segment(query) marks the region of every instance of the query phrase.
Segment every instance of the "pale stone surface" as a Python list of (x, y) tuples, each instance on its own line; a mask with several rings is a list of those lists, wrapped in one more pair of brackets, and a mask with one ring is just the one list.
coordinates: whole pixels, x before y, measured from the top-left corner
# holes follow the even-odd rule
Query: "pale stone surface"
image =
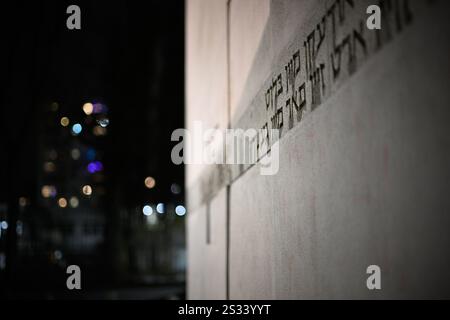
[[(226, 128), (228, 124), (228, 77), (227, 54), (227, 0), (190, 0), (185, 2), (187, 10), (186, 17), (186, 128), (192, 132), (195, 122), (200, 121), (204, 129), (217, 128)], [(188, 188), (187, 243), (188, 250), (187, 297), (191, 299), (222, 299), (226, 297), (226, 216), (225, 193), (214, 193), (215, 199), (211, 199), (213, 195), (208, 192), (216, 183), (213, 178), (202, 180), (203, 175), (209, 176), (210, 170), (216, 171), (211, 166), (199, 164), (191, 164), (187, 165), (186, 184)], [(210, 244), (207, 243), (207, 228), (209, 214), (209, 224)], [(192, 144), (186, 143), (185, 148), (193, 148)], [(193, 143), (204, 144), (197, 140)]]
[[(449, 298), (450, 238), (450, 199), (445, 195), (450, 187), (450, 140), (449, 113), (450, 97), (445, 80), (450, 71), (446, 11), (435, 8), (429, 17), (420, 21), (377, 54), (332, 97), (308, 116), (281, 140), (280, 172), (277, 176), (260, 177), (257, 166), (250, 169), (231, 186), (230, 205), (230, 299), (261, 298)], [(369, 291), (366, 287), (366, 267), (373, 263), (382, 268), (382, 291)], [(431, 33), (433, 42), (427, 41)]]
[(188, 230), (187, 234), (188, 244), (188, 299), (226, 299), (226, 193), (224, 188), (211, 202), (204, 205), (194, 212), (187, 216), (188, 221), (187, 226)]
[[(270, 12), (270, 0), (239, 0), (230, 2), (230, 38), (229, 42), (230, 46), (230, 112), (232, 118), (236, 111), (240, 99), (242, 95), (256, 55), (258, 51), (261, 39), (264, 33), (266, 25)], [(260, 66), (267, 71), (270, 67), (269, 64)]]
[[(281, 110), (284, 120), (280, 145), (280, 172), (274, 176), (260, 176), (258, 166), (230, 167), (231, 179), (224, 178), (228, 171), (220, 166), (187, 167), (188, 203), (195, 204), (188, 208), (188, 298), (222, 298), (226, 296), (226, 271), (229, 264), (229, 295), (231, 299), (252, 298), (450, 298), (450, 250), (450, 199), (447, 195), (450, 185), (450, 93), (447, 88), (450, 73), (448, 32), (450, 27), (447, 17), (450, 7), (448, 1), (393, 1), (400, 4), (411, 3), (414, 20), (408, 22), (407, 9), (396, 15), (390, 11), (381, 36), (383, 46), (376, 48), (376, 32), (358, 28), (365, 15), (365, 8), (371, 1), (357, 1), (337, 30), (336, 41), (343, 41), (348, 33), (353, 35), (355, 46), (353, 65), (343, 60), (339, 76), (335, 76), (329, 62), (335, 45), (328, 35), (316, 56), (315, 67), (326, 61), (323, 78), (326, 87), (318, 93), (320, 103), (311, 104), (313, 86), (305, 74), (304, 41), (334, 3), (343, 3), (348, 10), (350, 1), (314, 0), (263, 1), (260, 9), (254, 0), (231, 0), (230, 5), (230, 102), (227, 96), (227, 1), (187, 1), (187, 127), (197, 118), (213, 127), (224, 128), (230, 120), (233, 128), (260, 128), (265, 123), (270, 123), (274, 111)], [(301, 69), (294, 88), (305, 82), (307, 102), (300, 118), (294, 113), (292, 117), (284, 103), (292, 92), (286, 90), (272, 109), (265, 106), (265, 92), (274, 77), (281, 73), (285, 82), (283, 71), (298, 47), (301, 54)], [(382, 268), (382, 291), (369, 291), (366, 287), (366, 268), (373, 263)], [(226, 260), (227, 183), (231, 183), (229, 196), (230, 230), (229, 261)], [(364, 34), (368, 51), (366, 55), (352, 28)], [(208, 205), (209, 207), (211, 244), (206, 244)], [(329, 36), (332, 30), (328, 22), (326, 31)], [(228, 106), (231, 110), (231, 119), (227, 118)], [(398, 15), (402, 24), (395, 23)]]
[[(228, 123), (227, 38), (227, 0), (189, 0), (186, 4), (187, 11), (186, 16), (186, 126), (187, 130), (193, 130), (194, 121), (200, 121), (205, 129), (212, 128), (226, 128)], [(186, 181), (188, 186), (194, 184), (206, 166), (198, 164), (188, 166)], [(196, 139), (195, 143), (203, 143)], [(186, 148), (193, 148), (187, 144)]]

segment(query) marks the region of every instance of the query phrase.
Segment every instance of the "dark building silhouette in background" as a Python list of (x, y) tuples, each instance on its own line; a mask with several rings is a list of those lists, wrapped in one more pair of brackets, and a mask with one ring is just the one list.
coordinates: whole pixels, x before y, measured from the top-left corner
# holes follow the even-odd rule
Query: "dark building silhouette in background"
[[(0, 22), (2, 49), (0, 55), (2, 86), (1, 92), (0, 195), (0, 291), (3, 297), (29, 297), (166, 298), (183, 295), (185, 266), (184, 225), (184, 168), (172, 164), (170, 157), (172, 130), (183, 127), (184, 79), (184, 9), (182, 3), (153, 2), (149, 5), (139, 2), (78, 2), (81, 9), (81, 30), (67, 30), (66, 25), (66, 9), (71, 3), (64, 1), (31, 1), (25, 5), (12, 2), (3, 4), (4, 17)], [(66, 266), (74, 263), (81, 267), (83, 291), (71, 292), (66, 289)]]

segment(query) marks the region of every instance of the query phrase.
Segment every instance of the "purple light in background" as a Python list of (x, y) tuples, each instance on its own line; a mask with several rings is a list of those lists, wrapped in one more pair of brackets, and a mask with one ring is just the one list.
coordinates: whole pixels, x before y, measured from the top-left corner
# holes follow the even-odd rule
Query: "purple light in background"
[(100, 161), (96, 161), (88, 164), (87, 168), (88, 172), (92, 174), (103, 170), (103, 165)]
[(102, 105), (99, 103), (95, 103), (93, 106), (93, 113), (96, 114), (101, 113), (102, 111)]
[(96, 164), (97, 170), (98, 171), (102, 171), (103, 169), (103, 164), (99, 161), (95, 161), (97, 162), (93, 162)]
[(50, 197), (54, 198), (55, 196), (56, 198), (57, 192), (56, 188), (52, 186), (50, 189)]
[(96, 165), (93, 163), (89, 163), (87, 167), (88, 172), (92, 174), (96, 172)]
[(94, 103), (93, 105), (93, 109), (92, 113), (94, 114), (107, 113), (108, 111), (108, 110), (107, 106), (101, 103)]

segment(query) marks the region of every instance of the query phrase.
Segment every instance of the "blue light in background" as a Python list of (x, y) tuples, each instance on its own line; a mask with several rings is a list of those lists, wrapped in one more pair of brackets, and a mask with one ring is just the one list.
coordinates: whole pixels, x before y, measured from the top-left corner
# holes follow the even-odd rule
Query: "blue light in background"
[(81, 133), (82, 129), (82, 128), (81, 124), (77, 123), (72, 126), (72, 130), (73, 134), (77, 135)]
[(94, 161), (96, 156), (96, 152), (95, 149), (91, 148), (89, 148), (86, 153), (86, 159), (89, 161)]
[(2, 221), (0, 224), (1, 229), (6, 230), (8, 229), (8, 225), (7, 221)]

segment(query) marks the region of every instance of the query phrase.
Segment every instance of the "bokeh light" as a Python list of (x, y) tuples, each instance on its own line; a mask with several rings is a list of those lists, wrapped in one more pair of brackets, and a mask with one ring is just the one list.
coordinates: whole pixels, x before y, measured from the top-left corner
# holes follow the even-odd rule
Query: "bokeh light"
[(174, 194), (180, 194), (181, 190), (181, 188), (178, 184), (174, 183), (171, 186), (171, 192)]
[(72, 133), (75, 135), (77, 135), (81, 133), (82, 129), (82, 128), (81, 124), (77, 123), (73, 125), (72, 128)]
[(73, 160), (77, 160), (79, 159), (81, 154), (80, 155), (80, 150), (77, 148), (75, 148), (71, 150), (71, 156)]
[(144, 181), (145, 186), (149, 189), (151, 189), (155, 187), (156, 183), (156, 182), (154, 178), (149, 176), (150, 177), (146, 177), (146, 179)]
[(156, 211), (161, 214), (163, 214), (165, 211), (165, 207), (163, 203), (158, 203), (156, 207)]
[(96, 161), (88, 164), (87, 168), (88, 172), (92, 174), (98, 172), (102, 171), (103, 169), (103, 165), (100, 161)]
[(63, 198), (59, 198), (58, 201), (58, 205), (62, 208), (66, 208), (67, 206), (67, 201), (66, 199), (62, 197)]
[(149, 216), (153, 214), (153, 210), (151, 206), (147, 205), (146, 204), (143, 208), (143, 210), (142, 210), (144, 215), (147, 216)]
[(94, 103), (93, 106), (93, 112), (94, 114), (107, 113), (108, 111), (108, 110), (107, 106), (101, 103)]
[(107, 133), (107, 129), (103, 127), (102, 127), (99, 125), (98, 125), (93, 128), (93, 134), (96, 136), (105, 136)]
[(86, 159), (89, 161), (94, 161), (96, 156), (96, 150), (93, 148), (89, 148), (86, 153)]
[(83, 106), (83, 110), (86, 115), (91, 115), (93, 113), (94, 107), (92, 103), (85, 103)]
[(85, 185), (82, 187), (82, 191), (84, 195), (89, 196), (92, 194), (92, 187), (89, 185)]
[(69, 125), (70, 121), (68, 117), (62, 117), (60, 121), (60, 123), (63, 127), (67, 127)]
[(73, 208), (77, 208), (79, 205), (79, 201), (77, 197), (73, 196), (72, 196), (69, 201), (71, 207)]
[(62, 258), (62, 252), (59, 250), (55, 250), (53, 254), (55, 259), (57, 260), (61, 260)]
[(186, 210), (184, 206), (180, 205), (178, 205), (175, 209), (175, 213), (179, 216), (184, 216), (186, 214)]
[(28, 203), (28, 199), (25, 197), (20, 197), (19, 200), (19, 206), (21, 207), (25, 207)]
[(109, 119), (107, 118), (103, 118), (97, 121), (97, 122), (102, 128), (106, 128), (109, 124)]
[(48, 173), (54, 172), (56, 169), (56, 167), (54, 163), (49, 161), (50, 162), (45, 162), (44, 165), (44, 171)]
[(53, 186), (48, 185), (44, 185), (41, 190), (41, 193), (44, 198), (48, 198), (52, 197), (52, 198), (56, 196), (57, 192), (55, 187)]

